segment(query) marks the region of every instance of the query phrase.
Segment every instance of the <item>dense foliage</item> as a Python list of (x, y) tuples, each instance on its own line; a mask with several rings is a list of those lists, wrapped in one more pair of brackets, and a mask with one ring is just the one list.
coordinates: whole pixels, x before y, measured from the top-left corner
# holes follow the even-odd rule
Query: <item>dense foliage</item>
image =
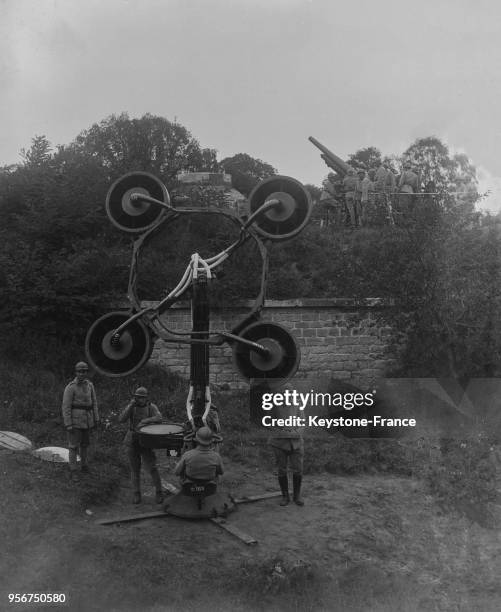
[[(401, 361), (403, 375), (465, 375), (490, 376), (499, 372), (500, 340), (499, 276), (500, 264), (498, 219), (474, 212), (478, 197), (475, 169), (464, 155), (453, 155), (443, 143), (434, 137), (416, 140), (402, 157), (418, 164), (423, 184), (433, 184), (439, 196), (422, 199), (415, 212), (394, 227), (363, 228), (354, 232), (313, 222), (293, 240), (271, 244), (268, 298), (282, 299), (301, 297), (387, 297), (395, 302), (390, 314), (392, 327), (410, 338)], [(154, 173), (172, 190), (176, 185), (175, 176), (180, 169), (230, 172), (235, 186), (247, 194), (258, 181), (277, 172), (271, 165), (242, 153), (217, 162), (215, 149), (203, 149), (184, 126), (150, 114), (135, 120), (125, 114), (109, 117), (79, 134), (72, 143), (53, 149), (45, 136), (36, 136), (19, 166), (0, 169), (0, 213), (3, 221), (0, 231), (0, 329), (4, 337), (25, 333), (81, 340), (90, 322), (125, 297), (133, 239), (120, 233), (107, 219), (103, 201), (110, 184), (124, 173), (137, 169)], [(228, 246), (238, 236), (238, 229), (217, 217), (198, 215), (176, 221), (167, 236), (161, 233), (146, 247), (139, 263), (139, 297), (158, 300), (177, 284), (192, 252), (210, 257)], [(254, 297), (259, 289), (261, 264), (258, 249), (250, 242), (225, 264), (211, 292), (216, 303)], [(350, 163), (369, 166), (390, 159), (373, 146), (351, 154)], [(225, 196), (210, 187), (199, 194), (200, 204), (222, 204)], [(311, 184), (308, 189), (316, 201), (320, 190)], [(392, 157), (393, 168), (398, 166), (398, 158)]]
[(218, 166), (231, 176), (233, 186), (244, 195), (248, 196), (259, 181), (277, 173), (276, 169), (269, 164), (258, 159), (253, 158), (247, 154), (243, 153), (239, 153), (231, 157), (223, 159)]

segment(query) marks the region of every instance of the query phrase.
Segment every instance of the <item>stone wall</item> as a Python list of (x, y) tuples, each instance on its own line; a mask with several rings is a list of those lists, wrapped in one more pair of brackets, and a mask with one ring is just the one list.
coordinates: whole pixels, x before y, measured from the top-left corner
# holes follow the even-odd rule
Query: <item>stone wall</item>
[[(261, 319), (283, 324), (295, 337), (301, 349), (301, 363), (295, 379), (304, 381), (321, 377), (334, 377), (368, 389), (374, 381), (381, 376), (395, 363), (388, 349), (392, 330), (381, 318), (389, 305), (378, 299), (355, 300), (351, 299), (303, 299), (282, 301), (267, 301)], [(211, 382), (217, 385), (229, 384), (231, 388), (244, 388), (247, 384), (233, 365), (231, 348), (226, 344), (210, 348), (210, 372)], [(189, 377), (189, 345), (173, 344), (157, 341), (151, 360), (184, 377)], [(211, 330), (230, 331), (249, 311), (250, 303), (241, 302), (238, 306), (211, 310)], [(189, 331), (191, 327), (191, 316), (189, 306), (177, 305), (162, 316), (165, 326), (176, 331)]]

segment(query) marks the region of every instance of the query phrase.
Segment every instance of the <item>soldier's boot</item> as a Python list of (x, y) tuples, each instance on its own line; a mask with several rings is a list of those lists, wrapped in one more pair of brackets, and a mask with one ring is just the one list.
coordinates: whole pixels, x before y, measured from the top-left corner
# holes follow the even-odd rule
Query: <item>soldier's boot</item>
[(89, 472), (88, 459), (88, 448), (86, 447), (80, 447), (81, 470), (81, 472), (87, 473)]
[(141, 503), (140, 480), (140, 474), (137, 474), (133, 473), (131, 477), (132, 486), (133, 492), (132, 502), (133, 504), (137, 504)]
[(79, 480), (78, 479), (77, 468), (78, 470), (77, 461), (77, 449), (75, 448), (69, 448), (69, 462), (70, 478), (75, 481)]
[(289, 493), (288, 488), (288, 479), (287, 475), (283, 475), (285, 476), (280, 476), (279, 475), (278, 480), (282, 494), (282, 498), (279, 505), (284, 506), (288, 505), (290, 501)]
[(162, 489), (161, 479), (157, 468), (153, 468), (151, 471), (151, 476), (156, 493), (155, 500), (157, 504), (161, 504), (164, 499)]
[(299, 474), (293, 474), (293, 500), (296, 505), (300, 506), (304, 506), (304, 502), (300, 495), (301, 491), (302, 476)]

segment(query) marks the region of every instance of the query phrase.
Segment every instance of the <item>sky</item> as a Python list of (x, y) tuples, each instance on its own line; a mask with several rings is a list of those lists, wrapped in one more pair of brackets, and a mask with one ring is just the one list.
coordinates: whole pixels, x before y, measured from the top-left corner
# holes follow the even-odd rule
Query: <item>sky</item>
[(29, 147), (33, 136), (44, 134), (55, 145), (69, 143), (83, 130), (113, 114), (127, 112), (131, 118), (150, 113), (174, 120), (187, 128), (203, 147), (216, 148), (219, 159), (243, 152), (273, 165), (279, 172), (319, 186), (328, 170), (307, 136), (314, 136), (343, 159), (362, 147), (376, 146), (385, 154), (400, 155), (417, 137), (438, 136), (454, 151), (466, 153), (477, 168), (481, 191), (491, 191), (480, 207), (496, 212), (501, 210), (501, 118), (498, 108), (501, 97), (501, 3), (491, 0), (377, 0), (45, 0), (0, 0), (0, 166), (20, 162), (19, 150)]

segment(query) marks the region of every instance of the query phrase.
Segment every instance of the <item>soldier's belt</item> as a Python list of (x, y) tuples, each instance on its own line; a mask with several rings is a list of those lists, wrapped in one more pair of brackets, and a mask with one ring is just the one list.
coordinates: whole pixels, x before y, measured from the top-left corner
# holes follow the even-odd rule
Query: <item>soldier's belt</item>
[(88, 406), (72, 405), (72, 409), (77, 409), (82, 410), (91, 411), (93, 410), (93, 406)]

